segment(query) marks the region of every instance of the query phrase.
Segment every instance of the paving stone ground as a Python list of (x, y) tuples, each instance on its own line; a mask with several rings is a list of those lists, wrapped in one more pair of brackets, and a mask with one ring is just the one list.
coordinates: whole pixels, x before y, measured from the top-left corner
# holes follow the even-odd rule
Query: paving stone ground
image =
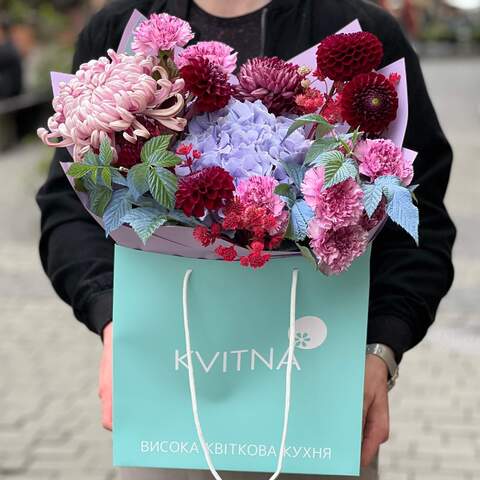
[[(16, 149), (0, 158), (1, 189), (0, 200), (0, 332), (0, 479), (41, 480), (109, 480), (117, 477), (111, 466), (110, 435), (101, 429), (96, 387), (100, 345), (98, 340), (74, 320), (69, 309), (57, 299), (41, 270), (36, 250), (38, 223), (38, 213), (32, 196), (39, 183), (36, 179), (46, 150), (36, 145)], [(480, 60), (460, 60), (424, 62), (425, 73), (441, 120), (455, 148), (456, 156), (447, 203), (459, 229), (458, 241), (455, 249), (456, 281), (451, 293), (441, 306), (437, 321), (422, 345), (405, 356), (398, 385), (391, 394), (392, 431), (390, 440), (381, 453), (382, 480), (480, 480), (480, 322), (477, 310), (480, 282), (479, 232), (480, 174), (480, 93), (477, 86), (480, 76)]]

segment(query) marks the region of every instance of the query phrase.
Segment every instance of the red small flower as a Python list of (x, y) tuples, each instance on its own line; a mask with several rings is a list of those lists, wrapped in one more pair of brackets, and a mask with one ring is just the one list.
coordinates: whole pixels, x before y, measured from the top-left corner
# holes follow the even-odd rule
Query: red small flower
[(224, 261), (230, 262), (234, 261), (237, 257), (238, 255), (236, 250), (234, 246), (226, 247), (222, 246), (218, 246), (215, 250), (215, 253), (221, 257)]
[(401, 75), (399, 73), (395, 72), (393, 73), (391, 73), (388, 78), (389, 80), (395, 88), (397, 87), (401, 79)]
[(319, 45), (317, 51), (317, 67), (322, 76), (327, 77), (335, 81), (349, 81), (357, 74), (370, 72), (379, 66), (383, 56), (383, 45), (377, 37), (369, 32), (356, 32), (348, 34), (336, 34), (326, 37)]
[(193, 232), (194, 237), (202, 246), (206, 247), (213, 244), (220, 237), (221, 233), (221, 225), (214, 223), (209, 230), (209, 228), (205, 226), (196, 226)]
[(295, 101), (301, 112), (305, 114), (313, 113), (320, 109), (324, 103), (324, 96), (319, 90), (312, 88), (308, 88), (304, 93), (295, 97)]
[(250, 267), (255, 269), (264, 267), (265, 264), (270, 260), (271, 256), (270, 254), (267, 254), (260, 251), (254, 251), (248, 255), (241, 258), (240, 261), (241, 265), (245, 267)]
[(221, 167), (210, 167), (184, 177), (180, 178), (176, 195), (176, 208), (180, 209), (188, 216), (204, 217), (205, 210), (212, 211), (217, 211), (233, 198), (234, 186), (233, 177)]
[(190, 154), (193, 148), (193, 145), (191, 144), (180, 144), (176, 150), (176, 154), (182, 156), (186, 156)]
[(351, 82), (347, 84), (342, 94), (341, 101), (341, 109), (344, 120), (353, 128), (359, 127), (363, 132), (371, 134), (378, 134), (385, 130), (392, 121), (396, 118), (398, 107), (398, 96), (396, 91), (391, 82), (384, 76), (380, 74), (371, 72), (371, 73), (357, 75)]
[(197, 99), (195, 104), (196, 108), (196, 113), (213, 112), (226, 106), (228, 103), (232, 94), (232, 89), (228, 81), (227, 75), (214, 63), (203, 57), (193, 57), (180, 71), (180, 75), (185, 81), (186, 90), (193, 94)]

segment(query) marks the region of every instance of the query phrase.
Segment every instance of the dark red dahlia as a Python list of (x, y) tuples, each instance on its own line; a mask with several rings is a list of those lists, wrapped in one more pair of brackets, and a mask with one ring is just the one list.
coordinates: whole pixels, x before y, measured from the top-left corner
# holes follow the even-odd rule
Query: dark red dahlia
[(306, 77), (300, 74), (298, 66), (287, 62), (277, 57), (259, 57), (248, 60), (241, 68), (238, 77), (239, 83), (236, 89), (236, 97), (240, 100), (247, 100), (253, 102), (260, 99), (272, 114), (279, 115), (289, 113), (298, 113), (298, 107), (295, 101), (296, 96), (303, 92), (302, 82)]
[[(137, 141), (133, 143), (124, 138), (123, 133), (116, 133), (115, 138), (115, 146), (118, 158), (115, 162), (115, 167), (123, 167), (129, 169), (140, 162), (140, 156), (143, 146), (150, 138), (162, 135), (174, 134), (178, 133), (167, 128), (153, 119), (143, 116), (139, 116), (138, 121), (148, 130), (150, 137), (148, 138), (138, 137)], [(133, 128), (131, 127), (125, 132), (131, 136), (133, 136)]]
[(176, 195), (176, 208), (180, 209), (188, 216), (203, 217), (205, 214), (205, 210), (212, 211), (216, 211), (223, 207), (227, 202), (233, 199), (234, 185), (233, 178), (227, 171), (220, 167), (210, 167), (184, 177), (180, 178)]
[(348, 81), (358, 74), (371, 72), (379, 66), (383, 56), (383, 45), (377, 37), (369, 32), (357, 32), (348, 34), (336, 34), (326, 37), (319, 45), (317, 51), (317, 64), (318, 70), (323, 76), (335, 81)]
[(180, 71), (180, 75), (185, 81), (186, 90), (187, 90), (197, 97), (196, 104), (196, 113), (212, 112), (221, 109), (227, 105), (232, 95), (232, 89), (228, 81), (227, 75), (221, 71), (219, 67), (204, 57), (193, 57)]
[(358, 75), (350, 82), (346, 85), (341, 97), (341, 105), (342, 117), (351, 127), (355, 128), (359, 127), (361, 131), (371, 134), (378, 134), (385, 130), (392, 121), (396, 118), (398, 107), (398, 95), (392, 83), (384, 76), (380, 74), (371, 72), (371, 73)]

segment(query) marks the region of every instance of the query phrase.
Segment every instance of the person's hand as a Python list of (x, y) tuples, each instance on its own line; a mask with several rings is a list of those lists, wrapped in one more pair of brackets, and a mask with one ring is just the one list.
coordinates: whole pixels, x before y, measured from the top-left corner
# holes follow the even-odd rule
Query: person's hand
[(384, 361), (380, 358), (374, 355), (367, 355), (366, 361), (363, 416), (363, 430), (362, 453), (361, 462), (363, 467), (367, 466), (371, 463), (379, 449), (380, 445), (388, 440), (389, 432), (389, 420), (388, 389), (387, 385), (388, 379), (388, 370)]
[(100, 364), (99, 383), (99, 396), (101, 400), (102, 412), (102, 423), (103, 427), (109, 430), (112, 430), (112, 355), (112, 324), (111, 322), (103, 329), (103, 351)]

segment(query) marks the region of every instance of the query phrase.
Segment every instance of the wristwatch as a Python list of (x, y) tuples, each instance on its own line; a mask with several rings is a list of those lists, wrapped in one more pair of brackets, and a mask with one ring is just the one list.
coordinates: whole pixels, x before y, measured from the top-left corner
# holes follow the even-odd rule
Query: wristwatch
[(398, 378), (399, 374), (399, 369), (395, 357), (394, 353), (392, 349), (386, 345), (378, 343), (367, 344), (366, 354), (374, 355), (382, 359), (385, 363), (387, 367), (389, 373), (388, 384), (388, 390), (391, 390), (395, 384)]

